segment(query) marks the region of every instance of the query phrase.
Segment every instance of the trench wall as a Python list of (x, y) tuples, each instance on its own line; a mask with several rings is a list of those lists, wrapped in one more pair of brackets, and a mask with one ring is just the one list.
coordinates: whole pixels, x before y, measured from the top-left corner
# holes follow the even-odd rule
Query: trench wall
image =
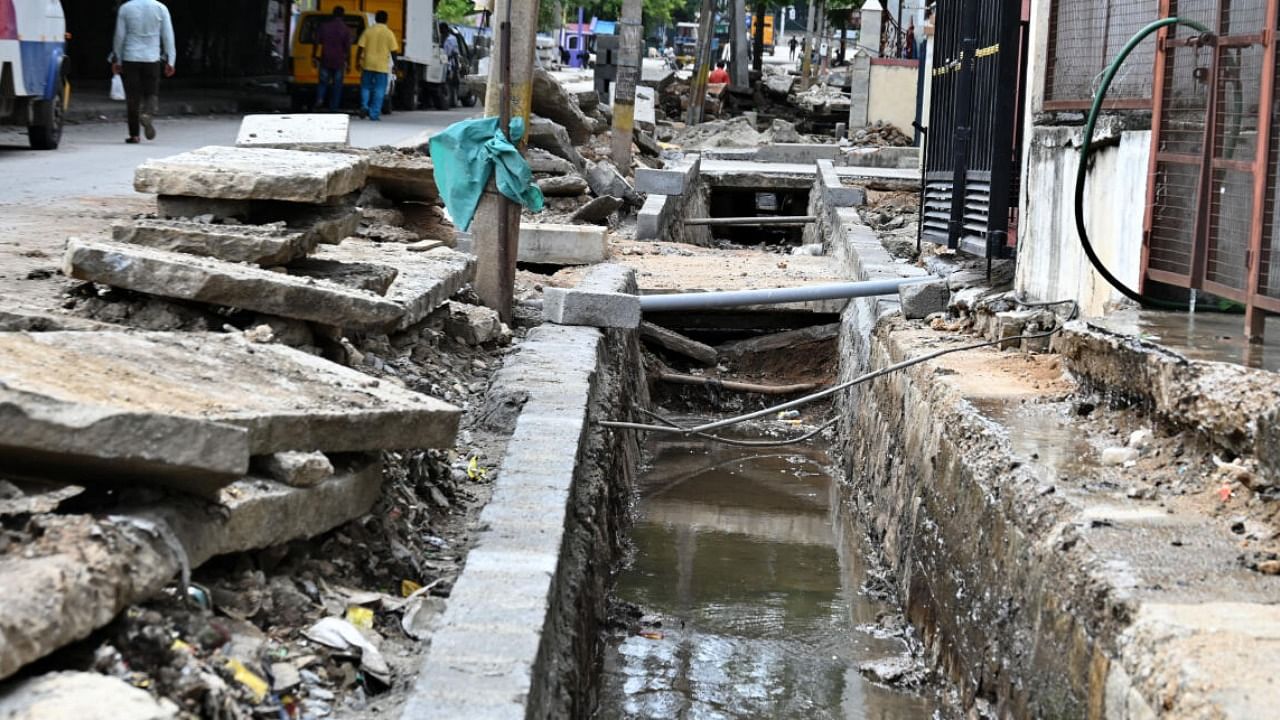
[[(623, 417), (648, 404), (636, 331), (545, 324), (531, 331), (525, 342), (496, 375), (482, 414), (490, 429), (515, 428), (496, 479), (493, 498), (480, 515), (477, 539), (446, 609), (403, 718), (583, 718), (592, 714), (598, 632), (606, 611), (606, 582), (620, 550), (639, 450), (633, 435), (596, 428), (595, 420)], [(616, 291), (635, 293), (634, 273), (627, 272)]]
[[(846, 495), (893, 573), (898, 598), (923, 639), (929, 661), (959, 688), (966, 708), (980, 700), (991, 704), (999, 717), (1083, 718), (1101, 716), (1108, 663), (1094, 637), (1113, 635), (1125, 612), (1064, 550), (1073, 544), (1060, 525), (1061, 509), (1035, 494), (1036, 481), (1016, 469), (1007, 440), (964, 399), (936, 379), (927, 363), (853, 388), (837, 397), (841, 420), (837, 453), (841, 460)], [(840, 382), (893, 363), (919, 352), (898, 342), (895, 332), (900, 326), (896, 297), (852, 299), (841, 318)], [(855, 212), (825, 208), (831, 248), (852, 280), (886, 279), (902, 272)]]

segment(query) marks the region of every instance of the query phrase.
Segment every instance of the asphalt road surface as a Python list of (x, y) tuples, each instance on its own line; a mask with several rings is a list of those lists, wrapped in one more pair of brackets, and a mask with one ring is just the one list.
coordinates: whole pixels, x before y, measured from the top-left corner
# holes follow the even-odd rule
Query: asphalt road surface
[[(37, 151), (28, 149), (25, 128), (0, 127), (0, 204), (41, 203), (87, 196), (131, 195), (134, 167), (147, 158), (167, 156), (208, 145), (233, 145), (240, 123), (240, 116), (210, 116), (194, 118), (156, 118), (157, 139), (137, 145), (123, 143), (127, 132), (124, 123), (97, 122), (66, 126), (60, 149), (52, 151)], [(478, 113), (478, 108), (443, 111), (396, 112), (377, 123), (352, 117), (351, 144), (360, 147), (393, 144), (423, 132), (437, 130)]]

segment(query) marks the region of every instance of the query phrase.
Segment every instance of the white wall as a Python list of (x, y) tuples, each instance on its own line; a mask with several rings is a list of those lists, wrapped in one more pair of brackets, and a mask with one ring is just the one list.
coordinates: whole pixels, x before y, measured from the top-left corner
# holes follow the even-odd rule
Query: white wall
[[(1029, 136), (1017, 259), (1016, 289), (1028, 297), (1041, 300), (1077, 299), (1085, 316), (1100, 316), (1125, 300), (1093, 270), (1080, 245), (1074, 219), (1074, 189), (1081, 127), (1034, 127)], [(1086, 223), (1093, 246), (1108, 269), (1123, 282), (1136, 290), (1139, 280), (1151, 137), (1150, 131), (1122, 132), (1119, 144), (1096, 152), (1085, 195)]]
[(916, 115), (916, 90), (918, 82), (918, 67), (873, 64), (870, 68), (867, 117), (868, 124), (883, 122), (892, 124), (909, 137), (914, 135), (913, 123)]
[[(1025, 139), (1019, 225), (1016, 289), (1028, 297), (1042, 300), (1077, 299), (1086, 316), (1098, 316), (1127, 301), (1093, 270), (1081, 247), (1074, 222), (1074, 188), (1082, 127), (1047, 127), (1034, 125), (1034, 118), (1043, 108), (1051, 0), (1032, 0), (1030, 24)], [(1135, 290), (1139, 282), (1151, 139), (1150, 131), (1121, 132), (1119, 145), (1096, 152), (1086, 191), (1086, 224), (1096, 251), (1113, 275)]]

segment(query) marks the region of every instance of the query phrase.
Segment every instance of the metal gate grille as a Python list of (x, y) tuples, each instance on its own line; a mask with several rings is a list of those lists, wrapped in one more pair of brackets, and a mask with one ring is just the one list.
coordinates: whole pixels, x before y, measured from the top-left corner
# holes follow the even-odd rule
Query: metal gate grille
[(1020, 154), (1015, 142), (1020, 113), (1022, 47), (1021, 0), (955, 0), (938, 2), (929, 133), (927, 137), (922, 239), (982, 256), (1006, 256), (1010, 207), (1016, 207), (1016, 167)]
[(1274, 224), (1277, 142), (1271, 109), (1276, 71), (1275, 36), (1278, 0), (1162, 0), (1161, 15), (1195, 19), (1215, 32), (1209, 39), (1182, 25), (1162, 31), (1156, 61), (1157, 83), (1154, 102), (1151, 199), (1148, 205), (1144, 279), (1210, 292), (1246, 304), (1250, 335), (1261, 335), (1261, 309), (1280, 310), (1271, 258), (1276, 236)]

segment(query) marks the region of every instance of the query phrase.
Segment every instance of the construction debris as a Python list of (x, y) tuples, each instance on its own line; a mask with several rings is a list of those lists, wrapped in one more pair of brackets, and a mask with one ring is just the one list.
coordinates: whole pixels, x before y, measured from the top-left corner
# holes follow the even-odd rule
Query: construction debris
[(360, 189), (365, 184), (369, 164), (359, 156), (340, 153), (323, 153), (288, 150), (210, 146), (167, 158), (147, 160), (135, 172), (134, 188), (139, 192), (166, 195), (232, 200), (249, 199), (322, 204)]

